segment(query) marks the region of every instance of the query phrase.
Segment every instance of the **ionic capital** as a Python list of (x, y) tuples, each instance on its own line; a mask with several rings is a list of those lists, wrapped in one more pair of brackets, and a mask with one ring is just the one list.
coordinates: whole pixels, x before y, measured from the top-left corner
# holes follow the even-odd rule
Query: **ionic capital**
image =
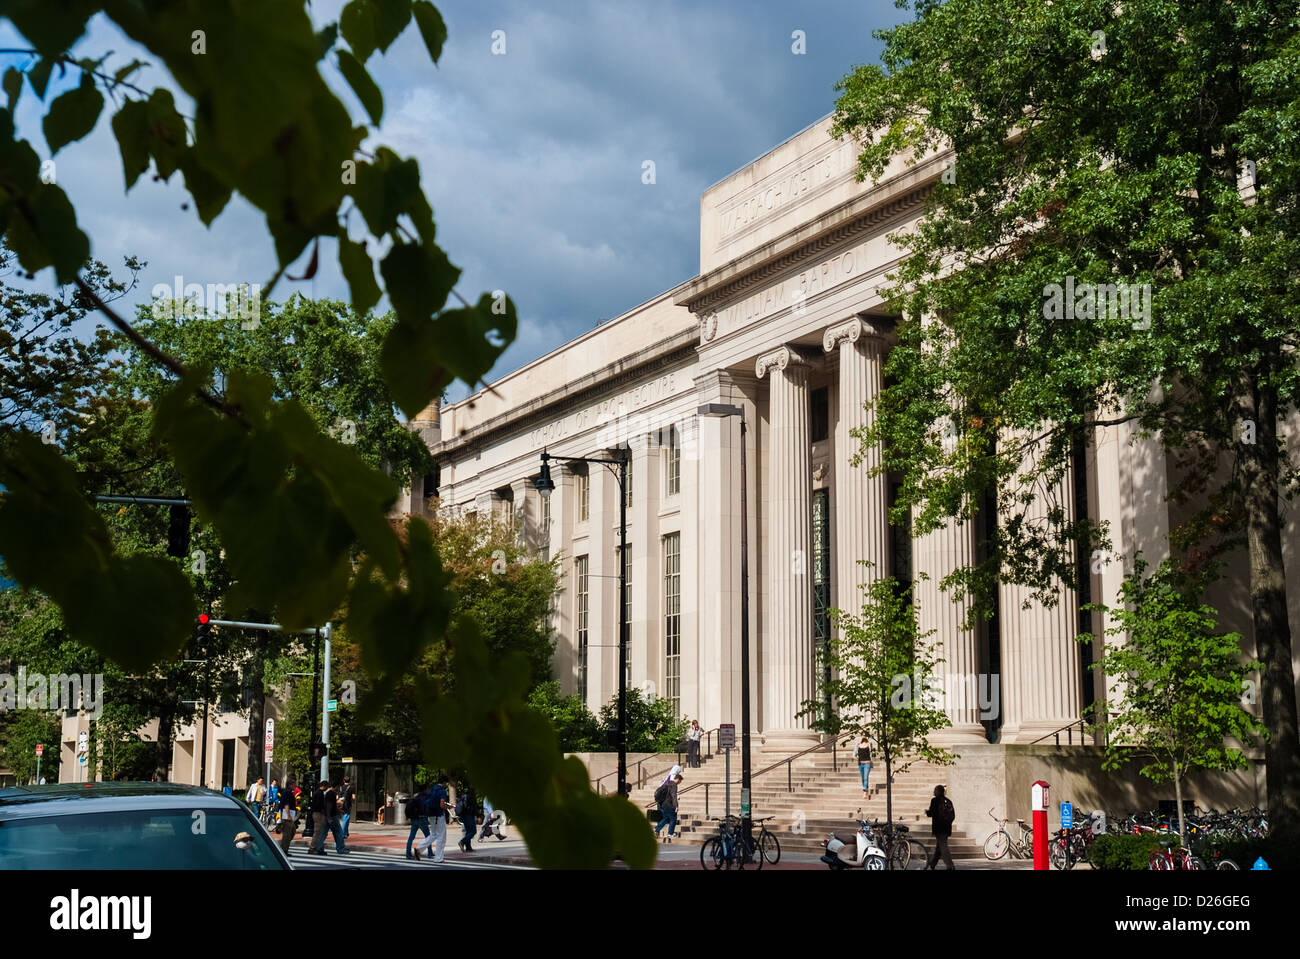
[(758, 357), (755, 369), (757, 378), (762, 379), (770, 369), (774, 368), (783, 372), (788, 366), (808, 367), (807, 361), (794, 350), (787, 346), (783, 346)]

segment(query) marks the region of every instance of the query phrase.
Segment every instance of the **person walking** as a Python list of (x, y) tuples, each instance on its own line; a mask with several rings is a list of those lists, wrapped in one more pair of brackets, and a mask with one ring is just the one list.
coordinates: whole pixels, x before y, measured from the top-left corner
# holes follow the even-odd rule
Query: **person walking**
[(658, 804), (660, 813), (660, 819), (654, 830), (657, 837), (664, 824), (668, 824), (668, 833), (665, 842), (670, 844), (674, 837), (677, 818), (678, 794), (678, 786), (683, 779), (680, 765), (674, 765), (665, 780), (656, 790), (654, 798)]
[(462, 837), (457, 846), (465, 852), (473, 852), (471, 840), (474, 836), (477, 825), (477, 801), (472, 787), (467, 783), (458, 798), (455, 808), (455, 813), (461, 823), (463, 833)]
[(344, 776), (341, 799), (342, 803), (342, 833), (345, 840), (349, 837), (349, 826), (352, 816), (355, 794), (355, 790), (349, 776)]
[(274, 808), (278, 808), (279, 788), (278, 783), (278, 779), (273, 778), (268, 789), (267, 802)]
[(872, 767), (870, 750), (867, 735), (864, 731), (855, 752), (858, 763), (863, 791), (863, 799), (869, 799), (869, 775)]
[(697, 769), (700, 765), (700, 744), (703, 732), (697, 720), (693, 720), (687, 734), (688, 752), (687, 750), (688, 766)]
[(327, 819), (326, 812), (326, 783), (318, 782), (310, 800), (310, 808), (313, 832), (312, 841), (308, 848), (308, 854), (325, 855), (324, 843)]
[(325, 797), (326, 824), (329, 831), (334, 837), (337, 854), (345, 854), (351, 852), (346, 847), (343, 834), (341, 818), (342, 812), (342, 802), (339, 795), (339, 786), (336, 782), (326, 788)]
[(296, 785), (294, 779), (288, 779), (284, 789), (279, 791), (277, 799), (280, 811), (281, 818), (279, 826), (280, 832), (279, 844), (283, 852), (288, 856), (297, 826), (298, 813), (297, 808)]
[(266, 798), (266, 787), (262, 778), (258, 778), (254, 784), (249, 787), (246, 794), (246, 798), (248, 802), (253, 808), (255, 817), (260, 819), (262, 804)]
[(417, 858), (412, 855), (412, 843), (416, 835), (417, 830), (422, 831), (425, 838), (429, 837), (430, 831), (429, 821), (425, 803), (429, 792), (427, 785), (422, 784), (417, 794), (408, 798), (405, 808), (405, 813), (411, 825), (406, 847), (406, 859)]
[(946, 797), (944, 785), (937, 785), (934, 791), (933, 797), (924, 815), (932, 819), (932, 829), (936, 843), (936, 848), (926, 866), (926, 870), (934, 870), (941, 856), (950, 871), (955, 868), (949, 850), (948, 841), (952, 831), (952, 825), (955, 818), (955, 810), (951, 801)]
[(419, 860), (422, 849), (426, 854), (433, 850), (437, 850), (430, 860), (436, 864), (443, 864), (447, 829), (451, 812), (447, 788), (447, 779), (445, 775), (440, 775), (435, 786), (431, 789), (426, 799), (426, 807), (429, 811), (430, 835), (415, 848), (415, 858)]

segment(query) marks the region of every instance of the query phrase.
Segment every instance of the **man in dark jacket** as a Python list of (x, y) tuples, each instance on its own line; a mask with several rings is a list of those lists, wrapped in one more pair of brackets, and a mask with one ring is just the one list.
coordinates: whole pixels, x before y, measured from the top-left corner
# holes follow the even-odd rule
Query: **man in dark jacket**
[(327, 822), (326, 787), (325, 782), (318, 782), (310, 800), (310, 810), (312, 815), (313, 833), (312, 842), (308, 849), (309, 854), (324, 855), (324, 842)]
[[(325, 805), (326, 825), (335, 840), (337, 854), (345, 854), (349, 852), (345, 845), (342, 829), (341, 816), (342, 804), (339, 798), (338, 783), (329, 784), (325, 792)], [(323, 848), (323, 837), (321, 843)]]
[(412, 844), (418, 831), (422, 832), (424, 837), (428, 837), (430, 833), (430, 827), (427, 809), (428, 786), (422, 784), (417, 794), (407, 800), (405, 811), (410, 823), (410, 831), (407, 842), (406, 851), (406, 859), (416, 858), (412, 855)]
[(291, 779), (286, 782), (285, 788), (279, 791), (277, 800), (281, 815), (279, 843), (283, 852), (288, 855), (297, 825), (297, 798), (294, 791), (295, 781)]
[(932, 821), (932, 829), (936, 843), (935, 850), (926, 866), (928, 870), (934, 869), (941, 856), (950, 871), (954, 866), (948, 846), (948, 841), (952, 831), (952, 826), (955, 816), (955, 811), (952, 803), (945, 795), (945, 788), (941, 785), (935, 787), (933, 798), (925, 813)]

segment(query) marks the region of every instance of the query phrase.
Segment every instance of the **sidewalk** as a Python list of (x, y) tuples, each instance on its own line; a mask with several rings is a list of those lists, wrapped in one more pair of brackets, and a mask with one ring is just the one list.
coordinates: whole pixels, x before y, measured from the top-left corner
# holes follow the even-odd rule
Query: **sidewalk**
[[(494, 838), (472, 843), (473, 853), (464, 853), (455, 845), (461, 834), (460, 824), (449, 824), (444, 856), (450, 860), (468, 860), (506, 865), (532, 865), (526, 847), (517, 830), (509, 825), (503, 830), (508, 838), (504, 840)], [(368, 822), (350, 824), (348, 846), (359, 851), (393, 853), (403, 856), (410, 826), (381, 826)], [(683, 842), (659, 845), (655, 870), (701, 870), (700, 846)], [(828, 869), (817, 854), (805, 852), (783, 852), (778, 865), (765, 864), (762, 871), (814, 871)], [(984, 860), (958, 860), (957, 869), (962, 871), (1005, 870), (1033, 871), (1032, 860), (1017, 860), (1009, 858), (997, 863)], [(333, 854), (333, 838), (327, 835), (325, 847), (328, 854)], [(293, 843), (301, 847), (309, 843), (299, 832)], [(416, 841), (423, 841), (423, 834), (417, 832)]]

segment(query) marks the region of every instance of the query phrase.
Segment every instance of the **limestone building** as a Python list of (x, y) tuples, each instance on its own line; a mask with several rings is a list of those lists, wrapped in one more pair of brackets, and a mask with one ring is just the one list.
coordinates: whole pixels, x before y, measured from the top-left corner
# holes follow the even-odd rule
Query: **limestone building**
[[(562, 557), (563, 587), (556, 604), (558, 679), (596, 709), (617, 693), (618, 563), (627, 563), (630, 631), (629, 686), (653, 690), (708, 728), (740, 720), (741, 525), (748, 526), (752, 723), (770, 748), (814, 741), (798, 706), (814, 696), (814, 651), (829, 629), (829, 608), (859, 609), (859, 587), (875, 569), (915, 581), (923, 630), (935, 628), (942, 645), (947, 739), (957, 743), (1031, 743), (1077, 719), (1084, 705), (1105, 693), (1105, 680), (1086, 669), (1094, 652), (1073, 639), (1082, 631), (1101, 636), (1108, 624), (1079, 610), (1086, 601), (1113, 602), (1128, 559), (1139, 549), (1153, 562), (1168, 553), (1167, 533), (1181, 516), (1165, 498), (1175, 469), (1154, 441), (1137, 439), (1127, 426), (1099, 428), (1057, 496), (1061, 505), (1110, 523), (1113, 554), (1081, 565), (1081, 583), (1050, 610), (1030, 602), (1018, 588), (1002, 587), (998, 615), (971, 632), (959, 629), (964, 612), (937, 584), (953, 566), (971, 561), (982, 531), (957, 523), (916, 540), (886, 521), (895, 483), (849, 464), (859, 445), (850, 435), (882, 384), (882, 366), (893, 332), (879, 292), (901, 256), (886, 235), (910, 227), (949, 158), (937, 154), (909, 167), (898, 158), (878, 185), (855, 180), (855, 146), (830, 138), (828, 116), (705, 191), (701, 201), (699, 275), (605, 323), (457, 403), (429, 410), (418, 423), (438, 460), (439, 472), (410, 492), (415, 511), (435, 489), (443, 509), (496, 511), (515, 520), (537, 548)], [(552, 466), (555, 494), (546, 502), (533, 487), (542, 455), (598, 457), (613, 447), (630, 450), (627, 556), (618, 553), (618, 490), (613, 472), (600, 466)], [(1224, 611), (1227, 626), (1251, 636), (1243, 560), (1210, 598)], [(700, 416), (699, 407), (713, 402), (744, 407), (748, 515), (741, 515), (741, 431), (738, 417)], [(1291, 582), (1295, 584), (1299, 538), (1293, 521), (1285, 539)], [(1291, 589), (1291, 629), (1300, 637), (1300, 589)]]

